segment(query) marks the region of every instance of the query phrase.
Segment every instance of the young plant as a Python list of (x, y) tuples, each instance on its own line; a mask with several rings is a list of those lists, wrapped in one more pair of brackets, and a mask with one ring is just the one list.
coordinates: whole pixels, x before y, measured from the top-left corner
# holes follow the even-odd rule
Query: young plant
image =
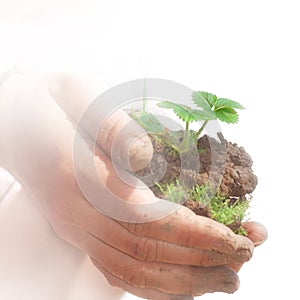
[[(205, 127), (210, 120), (217, 120), (230, 124), (237, 123), (239, 119), (237, 110), (245, 108), (240, 103), (226, 98), (219, 98), (215, 95), (207, 92), (199, 91), (194, 91), (191, 96), (194, 105), (193, 107), (168, 101), (163, 101), (156, 104), (160, 107), (173, 110), (177, 117), (185, 123), (185, 130), (173, 131), (164, 126), (155, 116), (146, 110), (146, 101), (143, 102), (143, 109), (139, 111), (136, 110), (131, 112), (130, 116), (139, 123), (151, 137), (154, 143), (154, 152), (165, 155), (166, 161), (170, 167), (161, 181), (151, 188), (157, 197), (162, 197), (176, 203), (186, 206), (198, 215), (210, 218), (227, 226), (235, 232), (244, 236), (246, 233), (241, 224), (249, 205), (249, 200), (247, 196), (255, 188), (256, 182), (250, 166), (244, 166), (250, 179), (246, 190), (243, 184), (240, 189), (243, 194), (245, 190), (250, 191), (242, 195), (230, 190), (222, 194), (225, 191), (220, 189), (216, 192), (206, 184), (201, 185), (197, 184), (191, 188), (179, 183), (177, 175), (183, 153), (190, 154), (191, 145), (195, 145), (199, 153), (205, 155), (207, 150), (206, 146), (202, 147), (197, 141), (202, 133)], [(190, 124), (199, 121), (203, 123), (195, 130), (190, 129)], [(232, 145), (242, 156), (246, 155), (236, 146)], [(186, 174), (190, 174), (190, 166), (185, 166)], [(235, 168), (235, 163), (231, 166), (227, 166), (230, 170)], [(209, 162), (203, 162), (203, 165), (209, 167)], [(237, 180), (237, 188), (241, 182)], [(207, 173), (205, 167), (203, 173)]]
[(236, 233), (242, 235), (246, 235), (247, 232), (242, 228), (241, 223), (244, 218), (245, 218), (246, 212), (249, 207), (249, 200), (242, 198), (233, 199), (235, 200), (232, 204), (232, 199), (223, 196), (217, 193), (211, 200), (209, 204), (211, 212), (212, 219), (225, 225), (229, 227)]
[(170, 182), (172, 183), (159, 184), (161, 183), (156, 183), (156, 185), (159, 189), (161, 193), (162, 193), (164, 198), (172, 202), (178, 203), (180, 204), (184, 200), (186, 192), (185, 191), (184, 187), (182, 187), (177, 181), (176, 183)]
[(165, 144), (169, 148), (176, 152), (179, 152), (179, 148), (177, 146), (176, 141), (176, 137), (171, 134), (159, 121), (154, 115), (149, 112), (143, 110), (141, 111), (132, 111), (130, 112), (130, 116), (155, 140), (162, 144)]
[[(244, 107), (239, 103), (235, 101), (225, 98), (219, 98), (215, 95), (207, 92), (200, 91), (196, 92), (193, 92), (192, 97), (194, 103), (205, 111), (211, 110), (217, 120), (228, 123), (228, 124), (237, 123), (239, 119), (238, 113), (237, 113), (236, 109), (244, 109)], [(198, 138), (202, 132), (206, 125), (209, 120), (206, 120), (196, 134), (196, 138)]]
[(201, 110), (192, 108), (182, 104), (178, 104), (170, 101), (163, 101), (157, 104), (162, 108), (172, 109), (175, 114), (183, 121), (185, 122), (185, 138), (184, 143), (188, 143), (188, 137), (190, 137), (189, 128), (189, 124), (196, 121), (205, 121), (200, 128), (193, 137), (196, 139), (199, 137), (209, 120), (214, 120), (218, 119), (223, 122), (230, 123), (238, 123), (238, 114), (236, 110), (245, 108), (237, 102), (226, 98), (219, 98), (215, 95), (207, 92), (199, 91), (197, 92), (193, 92), (192, 97), (193, 101)]
[(189, 194), (189, 198), (195, 201), (196, 202), (206, 206), (210, 203), (212, 196), (213, 192), (212, 191), (209, 187), (208, 185), (200, 185), (196, 184), (190, 191)]
[(152, 114), (146, 111), (142, 110), (143, 111), (134, 111), (130, 112), (130, 116), (136, 121), (139, 123), (139, 124), (147, 133), (151, 134), (153, 133), (157, 134), (161, 134), (165, 131), (163, 126), (156, 117)]
[(188, 199), (200, 204), (204, 210), (208, 214), (204, 216), (210, 217), (214, 220), (231, 228), (236, 234), (245, 235), (246, 231), (241, 227), (241, 223), (244, 218), (249, 207), (249, 199), (241, 198), (232, 199), (222, 195), (219, 191), (215, 192), (209, 185), (200, 185), (196, 184), (193, 188), (189, 190), (177, 181), (175, 182), (161, 184), (156, 182), (156, 184), (164, 198), (172, 202), (185, 205), (185, 201)]
[(192, 108), (182, 104), (178, 104), (170, 101), (163, 101), (159, 103), (158, 102), (158, 106), (162, 108), (172, 109), (173, 111), (179, 118), (180, 119), (185, 122), (185, 131), (184, 138), (182, 144), (182, 150), (185, 150), (189, 148), (189, 143), (190, 145), (191, 140), (194, 140), (191, 135), (189, 129), (190, 122), (191, 123), (197, 121), (203, 120), (207, 121), (212, 119), (216, 119), (214, 114), (211, 110), (207, 111), (203, 110), (203, 111), (196, 109)]

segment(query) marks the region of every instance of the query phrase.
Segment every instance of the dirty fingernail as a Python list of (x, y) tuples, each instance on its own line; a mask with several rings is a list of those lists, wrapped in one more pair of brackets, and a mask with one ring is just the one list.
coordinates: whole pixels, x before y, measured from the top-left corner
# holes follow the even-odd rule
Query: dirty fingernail
[(225, 267), (224, 267), (222, 271), (218, 274), (219, 282), (216, 281), (216, 285), (214, 288), (213, 292), (216, 291), (222, 292), (226, 293), (231, 294), (238, 290), (240, 283), (238, 275), (232, 269)]
[(132, 170), (135, 171), (139, 170), (147, 166), (151, 159), (153, 154), (153, 149), (151, 141), (148, 135), (144, 134), (144, 135), (137, 137), (127, 146), (128, 148), (129, 163)]
[(224, 282), (224, 287), (223, 292), (230, 294), (231, 294), (237, 291), (239, 287), (240, 283), (239, 279), (238, 278), (237, 276), (236, 279), (234, 281)]

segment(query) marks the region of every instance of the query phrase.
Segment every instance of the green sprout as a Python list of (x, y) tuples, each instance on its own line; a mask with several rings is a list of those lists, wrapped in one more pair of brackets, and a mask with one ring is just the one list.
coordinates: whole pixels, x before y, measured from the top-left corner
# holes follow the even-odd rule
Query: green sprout
[[(139, 111), (131, 112), (131, 116), (150, 134), (156, 138), (159, 136), (163, 136), (167, 145), (173, 145), (173, 149), (179, 152), (183, 152), (189, 150), (191, 144), (198, 139), (207, 124), (211, 120), (219, 120), (228, 123), (237, 123), (239, 119), (236, 109), (245, 109), (242, 105), (235, 101), (225, 98), (219, 98), (215, 95), (207, 92), (199, 91), (194, 91), (192, 94), (192, 99), (194, 103), (199, 109), (195, 109), (185, 105), (169, 101), (162, 101), (157, 104), (160, 108), (172, 109), (179, 119), (185, 122), (185, 130), (182, 143), (177, 148), (175, 141), (176, 137), (169, 134), (166, 129), (155, 116), (146, 110), (146, 97), (143, 98), (143, 110)], [(199, 121), (203, 121), (203, 123), (199, 130), (195, 132), (189, 129), (190, 124)]]
[(144, 90), (142, 104), (143, 102), (143, 112), (146, 112), (147, 98), (147, 89), (146, 84), (147, 80), (146, 82), (146, 76), (144, 79)]
[(177, 181), (174, 183), (166, 183), (164, 184), (156, 183), (157, 188), (158, 187), (164, 198), (172, 202), (179, 203), (180, 203), (184, 200), (186, 192), (185, 191), (184, 187), (182, 187)]
[[(209, 184), (200, 185), (196, 184), (192, 189), (188, 189), (177, 181), (170, 183), (156, 183), (157, 186), (165, 199), (180, 204), (184, 204), (185, 200), (190, 199), (200, 204), (204, 207), (206, 207), (212, 219), (229, 227), (239, 223), (244, 219), (249, 206), (249, 200), (242, 198), (230, 198), (223, 195), (218, 191), (214, 191)], [(240, 225), (234, 229), (235, 234), (246, 235), (246, 231)]]
[[(244, 218), (247, 210), (249, 207), (249, 201), (244, 198), (230, 198), (223, 195), (218, 191), (214, 192), (212, 188), (208, 185), (198, 185), (196, 184), (190, 192), (189, 197), (195, 201), (207, 206), (211, 214), (211, 218), (216, 221), (225, 225), (228, 226), (237, 222), (241, 222)], [(241, 234), (242, 228), (237, 229)]]
[[(239, 119), (238, 113), (237, 113), (236, 109), (244, 109), (244, 107), (239, 103), (235, 101), (225, 98), (219, 98), (215, 95), (207, 92), (199, 91), (197, 92), (193, 92), (192, 97), (194, 103), (205, 111), (211, 109), (211, 110), (215, 116), (215, 118), (223, 122), (230, 124), (237, 123)], [(197, 133), (195, 137), (199, 137), (202, 132), (208, 121), (209, 120), (205, 120), (205, 121)]]
[(189, 192), (189, 198), (194, 200), (194, 201), (206, 206), (207, 205), (210, 203), (212, 196), (213, 192), (212, 189), (210, 189), (208, 185), (200, 185), (196, 184)]
[(249, 202), (242, 198), (235, 199), (234, 203), (232, 205), (231, 200), (232, 199), (225, 199), (227, 198), (220, 195), (217, 196), (212, 198), (211, 202), (210, 203), (212, 214), (212, 218), (217, 221), (225, 225), (229, 225), (237, 221), (239, 221), (243, 220), (246, 211), (249, 207)]
[(154, 115), (146, 111), (142, 110), (143, 111), (132, 111), (130, 114), (131, 117), (141, 125), (141, 126), (146, 132), (151, 134), (152, 133), (160, 134), (164, 133), (164, 127)]
[[(185, 123), (185, 131), (171, 131), (153, 114), (146, 109), (146, 87), (144, 93), (142, 110), (131, 110), (130, 115), (149, 135), (156, 145), (162, 145), (165, 147), (163, 151), (170, 161), (177, 160), (183, 152), (188, 152), (193, 144), (198, 140), (208, 122), (212, 120), (218, 120), (230, 124), (238, 123), (239, 117), (237, 110), (245, 108), (239, 103), (226, 98), (219, 98), (215, 95), (207, 92), (199, 91), (194, 91), (191, 96), (195, 106), (191, 107), (169, 101), (162, 101), (157, 104), (160, 108), (171, 109), (179, 119)], [(249, 200), (245, 197), (232, 197), (223, 195), (219, 190), (216, 191), (207, 184), (201, 185), (197, 184), (191, 188), (179, 183), (178, 179), (171, 182), (160, 182), (155, 184), (154, 190), (164, 198), (170, 201), (190, 207), (190, 200), (198, 203), (197, 209), (201, 209), (200, 216), (208, 217), (229, 227), (236, 233), (242, 235), (246, 235), (246, 232), (240, 224), (244, 217), (249, 206)], [(196, 130), (189, 129), (192, 122), (203, 122)], [(197, 149), (200, 155), (206, 149)]]
[(191, 139), (191, 135), (189, 129), (189, 124), (193, 122), (201, 120), (205, 120), (207, 121), (213, 119), (215, 119), (215, 115), (211, 111), (204, 111), (193, 109), (192, 108), (182, 104), (178, 104), (173, 102), (167, 101), (163, 101), (159, 103), (158, 102), (158, 106), (162, 108), (172, 109), (175, 114), (183, 121), (185, 122), (185, 132), (184, 139), (182, 145), (183, 145), (183, 149), (187, 149), (190, 141)]
[(141, 110), (143, 111), (132, 111), (130, 112), (130, 116), (155, 140), (162, 144), (164, 144), (174, 151), (178, 153), (179, 149), (176, 145), (176, 137), (169, 132), (159, 121), (154, 115), (147, 111)]
[(205, 127), (210, 120), (215, 120), (217, 119), (223, 122), (230, 123), (237, 123), (239, 118), (236, 109), (245, 109), (242, 105), (235, 101), (225, 98), (219, 98), (215, 95), (207, 92), (200, 91), (196, 92), (196, 91), (192, 93), (192, 98), (197, 107), (201, 108), (201, 110), (192, 108), (182, 104), (178, 104), (170, 101), (163, 101), (157, 104), (162, 108), (172, 109), (175, 114), (183, 121), (185, 122), (185, 135), (186, 137), (190, 136), (189, 131), (189, 124), (193, 122), (200, 121), (204, 121), (201, 127), (194, 136), (195, 140), (199, 137)]

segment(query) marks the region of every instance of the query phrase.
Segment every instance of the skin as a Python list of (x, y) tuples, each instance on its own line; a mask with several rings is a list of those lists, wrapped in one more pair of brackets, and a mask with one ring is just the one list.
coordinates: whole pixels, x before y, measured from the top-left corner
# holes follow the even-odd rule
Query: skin
[[(142, 298), (159, 300), (172, 299), (193, 299), (194, 296), (217, 291), (232, 293), (237, 290), (239, 283), (237, 272), (245, 262), (251, 258), (254, 247), (262, 243), (268, 237), (265, 228), (257, 223), (249, 223), (243, 224), (249, 232), (248, 238), (236, 235), (226, 227), (209, 219), (196, 215), (185, 207), (181, 207), (165, 217), (155, 221), (144, 223), (131, 223), (110, 218), (94, 208), (87, 200), (78, 186), (72, 160), (72, 148), (76, 125), (80, 116), (86, 107), (100, 92), (95, 85), (91, 86), (81, 79), (73, 76), (56, 74), (49, 77), (30, 77), (22, 75), (14, 75), (7, 79), (0, 89), (0, 164), (15, 176), (41, 208), (57, 234), (89, 255), (94, 264), (105, 276), (110, 284), (121, 288)], [(123, 111), (117, 111), (103, 125), (97, 136), (97, 147), (93, 150), (90, 134), (98, 124), (85, 124), (80, 142), (82, 159), (93, 154), (99, 178), (90, 178), (90, 172), (83, 165), (79, 171), (89, 179), (91, 186), (99, 184), (99, 179), (107, 188), (124, 201), (139, 203), (158, 201), (149, 189), (138, 189), (122, 181), (116, 173), (109, 155), (112, 145), (112, 140), (117, 139), (114, 147), (120, 147), (123, 153), (129, 153), (129, 164), (122, 164), (122, 160), (118, 162), (123, 168), (136, 170), (144, 167), (151, 158), (153, 150), (149, 139), (138, 126), (131, 127), (120, 135), (117, 134), (131, 120)], [(103, 189), (103, 202), (107, 191)]]

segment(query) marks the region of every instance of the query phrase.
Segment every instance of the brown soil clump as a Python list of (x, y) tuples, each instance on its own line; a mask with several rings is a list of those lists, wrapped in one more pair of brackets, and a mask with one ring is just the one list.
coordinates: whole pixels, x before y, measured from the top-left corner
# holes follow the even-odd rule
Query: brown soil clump
[(257, 184), (257, 178), (252, 169), (252, 160), (249, 154), (241, 147), (224, 139), (222, 135), (218, 133), (219, 141), (206, 135), (200, 138), (197, 143), (198, 153), (196, 157), (194, 151), (193, 154), (186, 153), (187, 158), (184, 158), (184, 164), (182, 165), (182, 160), (177, 152), (164, 144), (158, 139), (152, 139), (154, 150), (154, 155), (149, 165), (135, 174), (142, 179), (152, 189), (156, 196), (162, 197), (162, 193), (157, 186), (152, 184), (159, 182), (160, 184), (175, 182), (180, 177), (181, 182), (190, 187), (194, 186), (196, 183), (200, 185), (210, 184), (213, 188), (217, 188), (224, 196), (231, 197), (242, 197), (253, 192)]

